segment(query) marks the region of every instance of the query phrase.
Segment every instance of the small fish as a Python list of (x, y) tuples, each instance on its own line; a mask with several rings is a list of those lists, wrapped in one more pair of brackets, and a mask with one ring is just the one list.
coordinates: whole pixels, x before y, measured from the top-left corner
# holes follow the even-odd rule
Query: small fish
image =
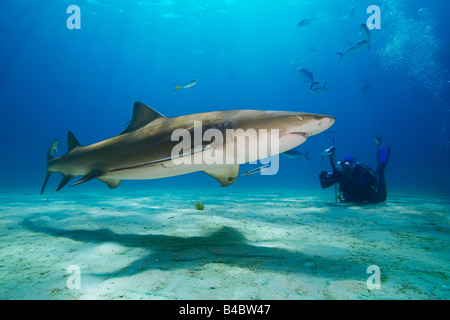
[(372, 85), (369, 84), (364, 86), (361, 88), (361, 90), (363, 93), (367, 93), (371, 91), (372, 89)]
[(369, 50), (370, 50), (369, 44), (367, 40), (361, 40), (351, 44), (351, 46), (344, 52), (339, 52), (336, 54), (340, 55), (339, 63), (341, 61), (345, 53), (346, 54), (352, 54), (356, 53), (360, 51), (366, 46), (368, 46)]
[(355, 12), (355, 8), (353, 5), (349, 10), (348, 17), (349, 19), (353, 19), (354, 17)]
[(297, 69), (302, 77), (305, 83), (312, 82), (310, 83), (314, 82), (313, 77), (313, 73), (307, 70), (308, 69), (300, 68), (301, 67), (297, 68)]
[(314, 13), (311, 17), (312, 18), (307, 18), (300, 21), (297, 25), (299, 27), (301, 27), (309, 25), (312, 21), (312, 20), (316, 20), (318, 19), (314, 17)]
[(176, 83), (175, 85), (176, 87), (174, 91), (176, 91), (180, 88), (186, 89), (191, 87), (195, 85), (197, 82), (197, 80), (190, 80), (188, 81), (183, 84), (179, 86)]
[(370, 41), (371, 35), (369, 30), (366, 24), (361, 24), (360, 29), (360, 30), (362, 34), (366, 39), (367, 41), (368, 48), (370, 51)]
[(300, 152), (295, 149), (291, 149), (283, 153), (285, 156), (291, 159), (297, 159), (303, 157), (307, 159), (308, 160), (310, 160), (309, 155), (308, 157), (309, 151), (305, 153)]
[(335, 136), (337, 132), (335, 131), (328, 131), (325, 135), (326, 137), (331, 136), (332, 144), (335, 145)]
[(330, 90), (326, 87), (327, 83), (326, 81), (323, 86), (319, 86), (319, 82), (312, 82), (311, 84), (310, 91), (315, 94), (318, 94), (324, 90), (327, 91), (329, 91)]
[(293, 60), (292, 62), (291, 60), (292, 70), (293, 68), (293, 73), (298, 69), (299, 63), (299, 59), (296, 55)]
[(321, 50), (320, 49), (318, 46), (312, 45), (309, 47), (309, 51), (313, 53), (317, 53)]
[(377, 145), (379, 147), (382, 141), (382, 136), (380, 134), (376, 134), (373, 139), (374, 141)]

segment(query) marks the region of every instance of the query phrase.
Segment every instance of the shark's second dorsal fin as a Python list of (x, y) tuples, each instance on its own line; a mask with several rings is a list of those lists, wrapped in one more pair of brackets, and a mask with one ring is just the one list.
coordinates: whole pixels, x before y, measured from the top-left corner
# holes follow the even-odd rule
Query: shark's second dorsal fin
[(67, 141), (68, 147), (68, 152), (72, 151), (74, 148), (82, 146), (81, 145), (78, 141), (74, 136), (72, 132), (70, 131), (68, 131)]
[(127, 128), (120, 134), (122, 134), (134, 131), (146, 125), (154, 120), (158, 118), (165, 117), (155, 110), (140, 102), (135, 102), (133, 112), (132, 118)]

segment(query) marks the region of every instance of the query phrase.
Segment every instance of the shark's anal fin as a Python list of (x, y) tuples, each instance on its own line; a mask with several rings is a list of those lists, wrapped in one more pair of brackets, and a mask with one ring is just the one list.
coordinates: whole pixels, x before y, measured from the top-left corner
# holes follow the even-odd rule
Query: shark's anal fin
[(121, 182), (121, 180), (112, 178), (107, 176), (102, 176), (104, 177), (99, 177), (98, 179), (107, 184), (110, 189), (116, 188)]
[(121, 134), (123, 134), (137, 130), (141, 128), (154, 120), (158, 118), (165, 117), (155, 110), (140, 102), (135, 102), (133, 112), (132, 118), (128, 126)]
[(71, 185), (72, 186), (78, 185), (80, 184), (96, 178), (98, 178), (104, 175), (104, 172), (100, 170), (92, 170), (91, 172), (85, 175), (77, 182)]
[(58, 191), (64, 187), (70, 180), (74, 178), (74, 176), (72, 175), (64, 175), (63, 173), (63, 177), (59, 185), (56, 190), (57, 191)]
[(202, 171), (205, 173), (211, 176), (221, 183), (222, 187), (228, 186), (234, 183), (234, 182), (238, 176), (239, 168), (239, 164), (235, 165), (232, 165), (216, 168), (210, 170)]

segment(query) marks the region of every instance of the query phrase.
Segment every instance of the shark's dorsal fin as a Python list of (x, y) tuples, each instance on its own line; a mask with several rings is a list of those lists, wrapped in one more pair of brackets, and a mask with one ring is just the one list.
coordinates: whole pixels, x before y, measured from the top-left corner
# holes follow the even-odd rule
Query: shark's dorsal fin
[(132, 118), (127, 128), (120, 134), (122, 134), (134, 131), (146, 125), (154, 120), (158, 118), (165, 117), (155, 110), (140, 102), (135, 102), (133, 112)]
[(72, 132), (70, 131), (68, 131), (67, 141), (68, 147), (68, 152), (72, 151), (74, 148), (82, 146), (81, 145), (78, 141), (74, 136)]
[(239, 168), (239, 164), (235, 165), (233, 165), (221, 167), (209, 170), (203, 172), (211, 176), (221, 183), (222, 187), (228, 186), (232, 184), (236, 179), (238, 176)]

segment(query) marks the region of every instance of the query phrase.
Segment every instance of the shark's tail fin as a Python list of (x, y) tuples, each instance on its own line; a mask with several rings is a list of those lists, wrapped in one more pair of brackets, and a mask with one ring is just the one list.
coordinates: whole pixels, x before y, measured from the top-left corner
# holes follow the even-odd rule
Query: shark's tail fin
[(327, 82), (325, 82), (322, 89), (327, 90), (325, 91), (329, 91), (329, 89), (327, 87)]
[(311, 160), (308, 155), (310, 151), (309, 151), (305, 153), (304, 156), (307, 160)]
[(175, 88), (176, 87), (174, 91), (176, 91), (181, 87), (175, 84)]
[(342, 53), (338, 53), (340, 52), (336, 53), (341, 56), (340, 57), (339, 61), (340, 63), (342, 59), (344, 54)]
[(40, 193), (42, 195), (49, 178), (53, 172), (48, 170), (48, 164), (54, 157), (55, 152), (57, 152), (57, 146), (59, 142), (58, 140), (55, 140), (51, 145), (47, 153), (47, 170), (45, 179)]
[(311, 82), (310, 89), (311, 91), (313, 89), (314, 85), (316, 85), (320, 83), (318, 82), (313, 82), (315, 81)]

